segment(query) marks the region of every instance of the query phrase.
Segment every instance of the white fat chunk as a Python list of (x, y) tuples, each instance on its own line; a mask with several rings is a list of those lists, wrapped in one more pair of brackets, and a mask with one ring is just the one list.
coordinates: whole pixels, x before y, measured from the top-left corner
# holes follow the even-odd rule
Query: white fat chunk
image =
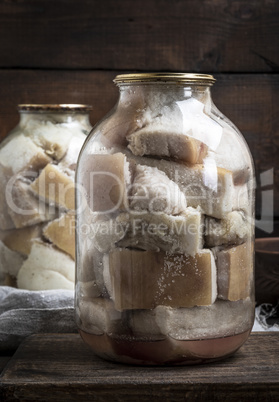
[(115, 335), (127, 332), (126, 331), (122, 322), (122, 315), (119, 311), (115, 310), (114, 305), (112, 301), (108, 299), (98, 298), (86, 298), (79, 301), (78, 309), (78, 313), (81, 323), (81, 328), (87, 332), (98, 335), (105, 333), (109, 335)]
[(250, 295), (252, 287), (253, 269), (253, 250), (251, 242), (250, 240), (245, 243), (240, 245), (228, 247), (227, 248), (219, 247), (212, 249), (216, 257), (218, 293), (218, 298), (233, 301), (244, 299)]
[(57, 160), (60, 160), (66, 153), (71, 139), (73, 135), (70, 131), (68, 125), (58, 124), (54, 124), (49, 121), (40, 121), (39, 123), (33, 122), (29, 122), (26, 126), (24, 130), (32, 139), (39, 147), (43, 148), (48, 155)]
[(118, 242), (116, 246), (123, 247), (132, 247), (146, 250), (163, 251), (167, 251), (171, 253), (184, 253), (188, 255), (194, 256), (202, 246), (202, 217), (201, 213), (193, 208), (189, 207), (181, 214), (176, 216), (172, 216), (164, 214), (150, 214), (146, 213), (130, 215), (128, 222), (124, 220), (129, 216), (123, 214), (116, 219), (117, 223), (122, 223), (125, 234)]
[(11, 182), (11, 186), (7, 187), (7, 196), (6, 201), (9, 214), (16, 228), (21, 228), (32, 225), (42, 222), (48, 221), (56, 217), (57, 212), (55, 208), (50, 206), (46, 204), (35, 196), (31, 190), (31, 186), (29, 181), (20, 177), (13, 182)]
[(221, 246), (219, 245), (239, 244), (245, 241), (245, 240), (249, 235), (251, 231), (251, 225), (246, 220), (243, 212), (239, 211), (233, 211), (229, 213), (221, 220), (209, 217), (205, 217), (205, 245), (208, 247)]
[(128, 311), (127, 316), (129, 328), (131, 329), (133, 335), (137, 340), (146, 341), (151, 341), (162, 340), (166, 338), (166, 335), (162, 333), (160, 326), (156, 322), (158, 318), (158, 312), (157, 308), (149, 310), (132, 310)]
[(232, 173), (213, 164), (205, 165), (197, 164), (192, 166), (188, 166), (171, 161), (154, 159), (145, 157), (137, 157), (130, 154), (128, 159), (136, 162), (137, 164), (155, 167), (162, 171), (173, 181), (179, 186), (180, 190), (184, 193), (188, 206), (196, 208), (200, 207), (203, 213), (220, 219), (229, 212), (236, 208), (237, 203), (237, 196), (238, 186), (234, 185)]
[(0, 181), (2, 189), (0, 192), (0, 230), (4, 230), (13, 229), (15, 226), (8, 212), (8, 208), (6, 200), (6, 186), (8, 182), (9, 178), (5, 173), (5, 171), (4, 167), (0, 164)]
[(159, 156), (165, 158), (169, 158), (184, 162), (193, 164), (202, 162), (203, 158), (207, 152), (207, 146), (200, 141), (192, 137), (191, 130), (185, 134), (181, 132), (176, 132), (177, 128), (170, 127), (169, 129), (164, 125), (151, 124), (151, 125), (136, 131), (128, 136), (127, 139), (129, 143), (128, 147), (134, 155), (148, 155)]
[[(94, 242), (87, 238), (82, 241), (81, 250), (81, 257), (79, 265), (77, 271), (77, 281), (87, 287), (88, 297), (96, 297), (100, 295), (107, 296), (107, 291), (104, 283), (103, 264), (103, 254), (94, 246)], [(92, 294), (89, 294), (89, 289), (92, 284)], [(97, 296), (96, 291), (98, 294)]]
[(62, 160), (60, 161), (59, 166), (63, 169), (68, 169), (75, 170), (79, 154), (85, 139), (84, 135), (80, 134), (79, 136), (76, 135), (72, 137), (69, 143), (69, 145), (66, 153)]
[[(91, 225), (90, 232), (88, 236), (94, 246), (100, 253), (104, 253), (108, 252), (115, 247), (116, 243), (120, 241), (125, 235), (127, 222), (118, 222), (119, 218), (117, 217), (116, 219), (102, 220), (98, 221)], [(123, 213), (118, 216), (122, 217)]]
[(131, 190), (130, 203), (130, 208), (138, 211), (143, 210), (147, 210), (151, 212), (163, 212), (172, 215), (176, 215), (186, 210), (186, 202), (185, 195), (180, 190), (177, 184), (170, 180), (164, 172), (160, 171), (156, 168), (145, 166), (137, 165), (134, 179)]
[(250, 330), (253, 323), (253, 318), (254, 304), (249, 297), (247, 299), (233, 302), (217, 300), (215, 303), (209, 306), (198, 306), (191, 308), (183, 308), (173, 309), (168, 307), (158, 306), (155, 310), (155, 323), (161, 330), (162, 334), (167, 335), (177, 340), (189, 340), (215, 338), (227, 336), (232, 336)]
[[(95, 220), (97, 219), (96, 214), (92, 213), (89, 207), (86, 210), (87, 214), (83, 215), (85, 219), (84, 225), (80, 223), (81, 218), (81, 214), (77, 216), (77, 227), (76, 229), (78, 233), (77, 242), (77, 252), (80, 257), (78, 261), (77, 270), (77, 282), (84, 283), (90, 283), (88, 282), (96, 283), (98, 290), (101, 295), (106, 296), (107, 292), (104, 284), (103, 271), (103, 253), (99, 251), (96, 247), (94, 239), (90, 238), (90, 232), (86, 231), (91, 228), (91, 219)], [(95, 292), (95, 288), (91, 289)], [(95, 294), (90, 297), (95, 297)]]
[(36, 171), (42, 168), (49, 162), (50, 162), (50, 158), (44, 153), (43, 149), (39, 147), (28, 137), (22, 134), (12, 138), (12, 139), (3, 146), (0, 150), (0, 159), (2, 166), (13, 174), (17, 173), (24, 170), (34, 170)]
[(162, 250), (172, 253), (183, 253), (194, 256), (202, 246), (202, 216), (200, 212), (194, 208), (188, 207), (181, 215), (173, 216), (167, 215), (163, 213), (158, 214), (142, 213), (121, 213), (116, 218), (97, 222), (92, 227), (92, 234), (89, 235), (92, 239), (96, 248), (101, 252), (107, 253), (116, 247), (127, 247), (140, 249), (157, 251)]
[(24, 269), (20, 270), (17, 280), (18, 287), (22, 289), (32, 290), (30, 291), (42, 290), (63, 289), (74, 290), (74, 283), (70, 281), (58, 272), (50, 270), (52, 269), (47, 270), (39, 269), (34, 267), (30, 267), (24, 266)]
[(79, 173), (81, 179), (80, 181), (85, 193), (86, 198), (89, 200), (89, 207), (95, 212), (104, 212), (102, 213), (114, 212), (120, 209), (126, 209), (128, 205), (128, 191), (131, 181), (131, 175), (126, 157), (123, 153), (119, 152), (114, 154), (91, 154), (87, 156), (82, 165), (82, 169)]
[(25, 257), (19, 253), (10, 249), (1, 241), (0, 242), (0, 275), (3, 274), (8, 274), (14, 277), (16, 277), (25, 259)]
[(57, 166), (52, 164), (48, 164), (41, 172), (34, 182), (32, 182), (30, 186), (32, 190), (38, 197), (46, 202), (46, 203), (67, 209), (74, 210), (75, 208), (75, 189), (74, 178), (65, 173)]
[(170, 95), (166, 96), (150, 91), (145, 97), (146, 105), (142, 106), (142, 112), (138, 117), (137, 122), (138, 128), (145, 128), (151, 131), (159, 131), (163, 128), (171, 134), (185, 134), (190, 133), (193, 138), (205, 144), (214, 151), (220, 143), (223, 129), (221, 125), (217, 122), (205, 112), (205, 104), (192, 97), (179, 101)]
[[(153, 91), (151, 87), (149, 93), (146, 93), (147, 88), (145, 88), (143, 97), (141, 98), (141, 102), (138, 106), (138, 112), (136, 122), (136, 127), (139, 128), (147, 127), (153, 124), (171, 127), (178, 132), (182, 132), (182, 117), (181, 112), (175, 101), (176, 101), (176, 95), (168, 93), (167, 95), (161, 92)], [(173, 121), (177, 122), (174, 126)]]
[[(181, 102), (175, 101), (169, 93), (167, 98), (161, 94), (151, 91), (144, 96), (146, 104), (139, 110), (139, 114), (137, 118), (137, 127), (139, 128), (128, 134), (127, 139), (129, 143), (128, 147), (134, 155), (152, 155), (159, 156), (163, 158), (169, 158), (192, 164), (201, 163), (207, 151), (209, 141), (212, 146), (219, 138), (219, 131), (223, 129), (216, 122), (211, 119), (203, 112), (204, 104), (194, 99), (188, 99)], [(195, 118), (198, 112), (200, 118), (198, 124)], [(214, 132), (214, 136), (209, 135), (208, 131)]]
[(75, 216), (72, 211), (69, 213), (61, 215), (58, 219), (53, 220), (44, 227), (43, 233), (44, 237), (51, 242), (57, 247), (63, 251), (68, 254), (75, 260)]
[(25, 227), (21, 229), (14, 229), (6, 231), (0, 232), (0, 238), (7, 247), (14, 251), (18, 252), (24, 256), (28, 256), (31, 250), (31, 247), (34, 240), (41, 238), (42, 232), (42, 228), (43, 224), (34, 225)]
[(247, 183), (242, 185), (240, 185), (234, 186), (233, 199), (232, 198), (233, 204), (233, 209), (236, 210), (240, 210), (247, 214), (249, 217), (252, 213), (251, 209), (252, 205), (249, 201), (249, 196)]
[(75, 264), (71, 257), (46, 243), (38, 242), (34, 242), (32, 246), (30, 254), (28, 258), (24, 263), (18, 273), (17, 279), (18, 287), (22, 289), (35, 290), (62, 289), (74, 289), (75, 273)]

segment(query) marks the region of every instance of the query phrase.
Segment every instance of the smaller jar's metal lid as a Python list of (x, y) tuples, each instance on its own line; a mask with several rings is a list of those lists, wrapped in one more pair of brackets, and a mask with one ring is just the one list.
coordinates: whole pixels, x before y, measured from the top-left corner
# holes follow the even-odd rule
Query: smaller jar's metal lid
[(18, 106), (18, 110), (20, 111), (41, 112), (75, 112), (84, 113), (88, 112), (92, 110), (92, 106), (90, 105), (78, 104), (19, 104)]
[(139, 83), (162, 82), (169, 82), (187, 84), (209, 85), (213, 85), (216, 80), (212, 75), (207, 74), (185, 73), (161, 73), (137, 73), (117, 75), (113, 81), (117, 84)]

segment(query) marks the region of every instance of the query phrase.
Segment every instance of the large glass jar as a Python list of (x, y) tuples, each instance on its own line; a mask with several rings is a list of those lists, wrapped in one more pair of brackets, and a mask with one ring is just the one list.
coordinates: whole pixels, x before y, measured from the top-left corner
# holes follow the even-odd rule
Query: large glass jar
[(215, 81), (212, 75), (172, 73), (118, 75), (114, 81), (120, 89), (119, 101), (113, 111), (94, 128), (81, 151), (77, 169), (76, 318), (81, 336), (96, 354), (106, 359), (127, 363), (144, 364), (196, 364), (222, 358), (235, 352), (248, 338), (254, 319), (253, 244), (254, 197), (253, 193), (254, 177), (253, 163), (246, 142), (238, 130), (214, 105), (211, 98), (210, 87)]
[(92, 128), (89, 121), (90, 106), (69, 104), (65, 105), (45, 105), (19, 105), (20, 120), (18, 124), (0, 144), (0, 284), (8, 285), (30, 290), (65, 289), (74, 289), (75, 275), (75, 202), (74, 179), (78, 155), (88, 133)]

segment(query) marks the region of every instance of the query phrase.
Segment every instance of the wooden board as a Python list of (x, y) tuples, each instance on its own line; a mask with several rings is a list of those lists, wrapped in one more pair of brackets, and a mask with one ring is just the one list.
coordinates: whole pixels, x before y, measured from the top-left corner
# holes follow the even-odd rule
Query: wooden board
[[(212, 90), (214, 102), (221, 111), (234, 122), (242, 132), (246, 139), (251, 150), (255, 163), (259, 188), (257, 202), (257, 213), (260, 214), (261, 204), (260, 174), (270, 169), (274, 169), (274, 194), (274, 214), (279, 218), (279, 166), (278, 162), (279, 148), (279, 116), (278, 112), (279, 98), (279, 76), (275, 74), (215, 74), (217, 81)], [(87, 103), (92, 105), (91, 121), (94, 126), (116, 103), (118, 96), (118, 90), (112, 81), (119, 71), (94, 71), (14, 70), (0, 70), (0, 83), (2, 98), (3, 99), (0, 110), (0, 138), (5, 136), (18, 122), (18, 114), (15, 106), (20, 103)]]
[(0, 400), (5, 402), (14, 401), (92, 401), (96, 402), (113, 401), (165, 401), (178, 402), (187, 400), (196, 401), (257, 401), (261, 402), (270, 401), (277, 401), (279, 397), (279, 333), (254, 333), (240, 350), (232, 357), (226, 360), (207, 365), (198, 366), (162, 367), (141, 367), (118, 364), (103, 361), (96, 357), (81, 340), (78, 334), (56, 334), (34, 335), (23, 342), (4, 371), (0, 384)]
[(238, 1), (224, 0), (188, 0), (184, 1), (154, 0), (124, 0), (120, 1), (110, 0), (103, 1), (91, 0), (29, 0), (25, 1), (1, 1), (0, 6), (0, 67), (40, 68), (101, 69), (168, 70), (240, 72), (248, 71), (261, 72), (279, 71), (278, 37), (279, 33), (279, 9), (276, 0), (251, 1), (247, 0)]

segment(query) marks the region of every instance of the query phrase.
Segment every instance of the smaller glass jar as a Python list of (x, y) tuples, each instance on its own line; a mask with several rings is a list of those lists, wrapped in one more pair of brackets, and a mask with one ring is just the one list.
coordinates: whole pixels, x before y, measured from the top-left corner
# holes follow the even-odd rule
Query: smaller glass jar
[(75, 263), (75, 215), (74, 179), (77, 160), (81, 148), (87, 135), (91, 129), (89, 118), (91, 106), (74, 104), (64, 104), (54, 105), (48, 104), (34, 105), (25, 104), (17, 106), (20, 116), (19, 123), (0, 144), (0, 283), (24, 289), (35, 290), (55, 289), (59, 288), (74, 289)]

